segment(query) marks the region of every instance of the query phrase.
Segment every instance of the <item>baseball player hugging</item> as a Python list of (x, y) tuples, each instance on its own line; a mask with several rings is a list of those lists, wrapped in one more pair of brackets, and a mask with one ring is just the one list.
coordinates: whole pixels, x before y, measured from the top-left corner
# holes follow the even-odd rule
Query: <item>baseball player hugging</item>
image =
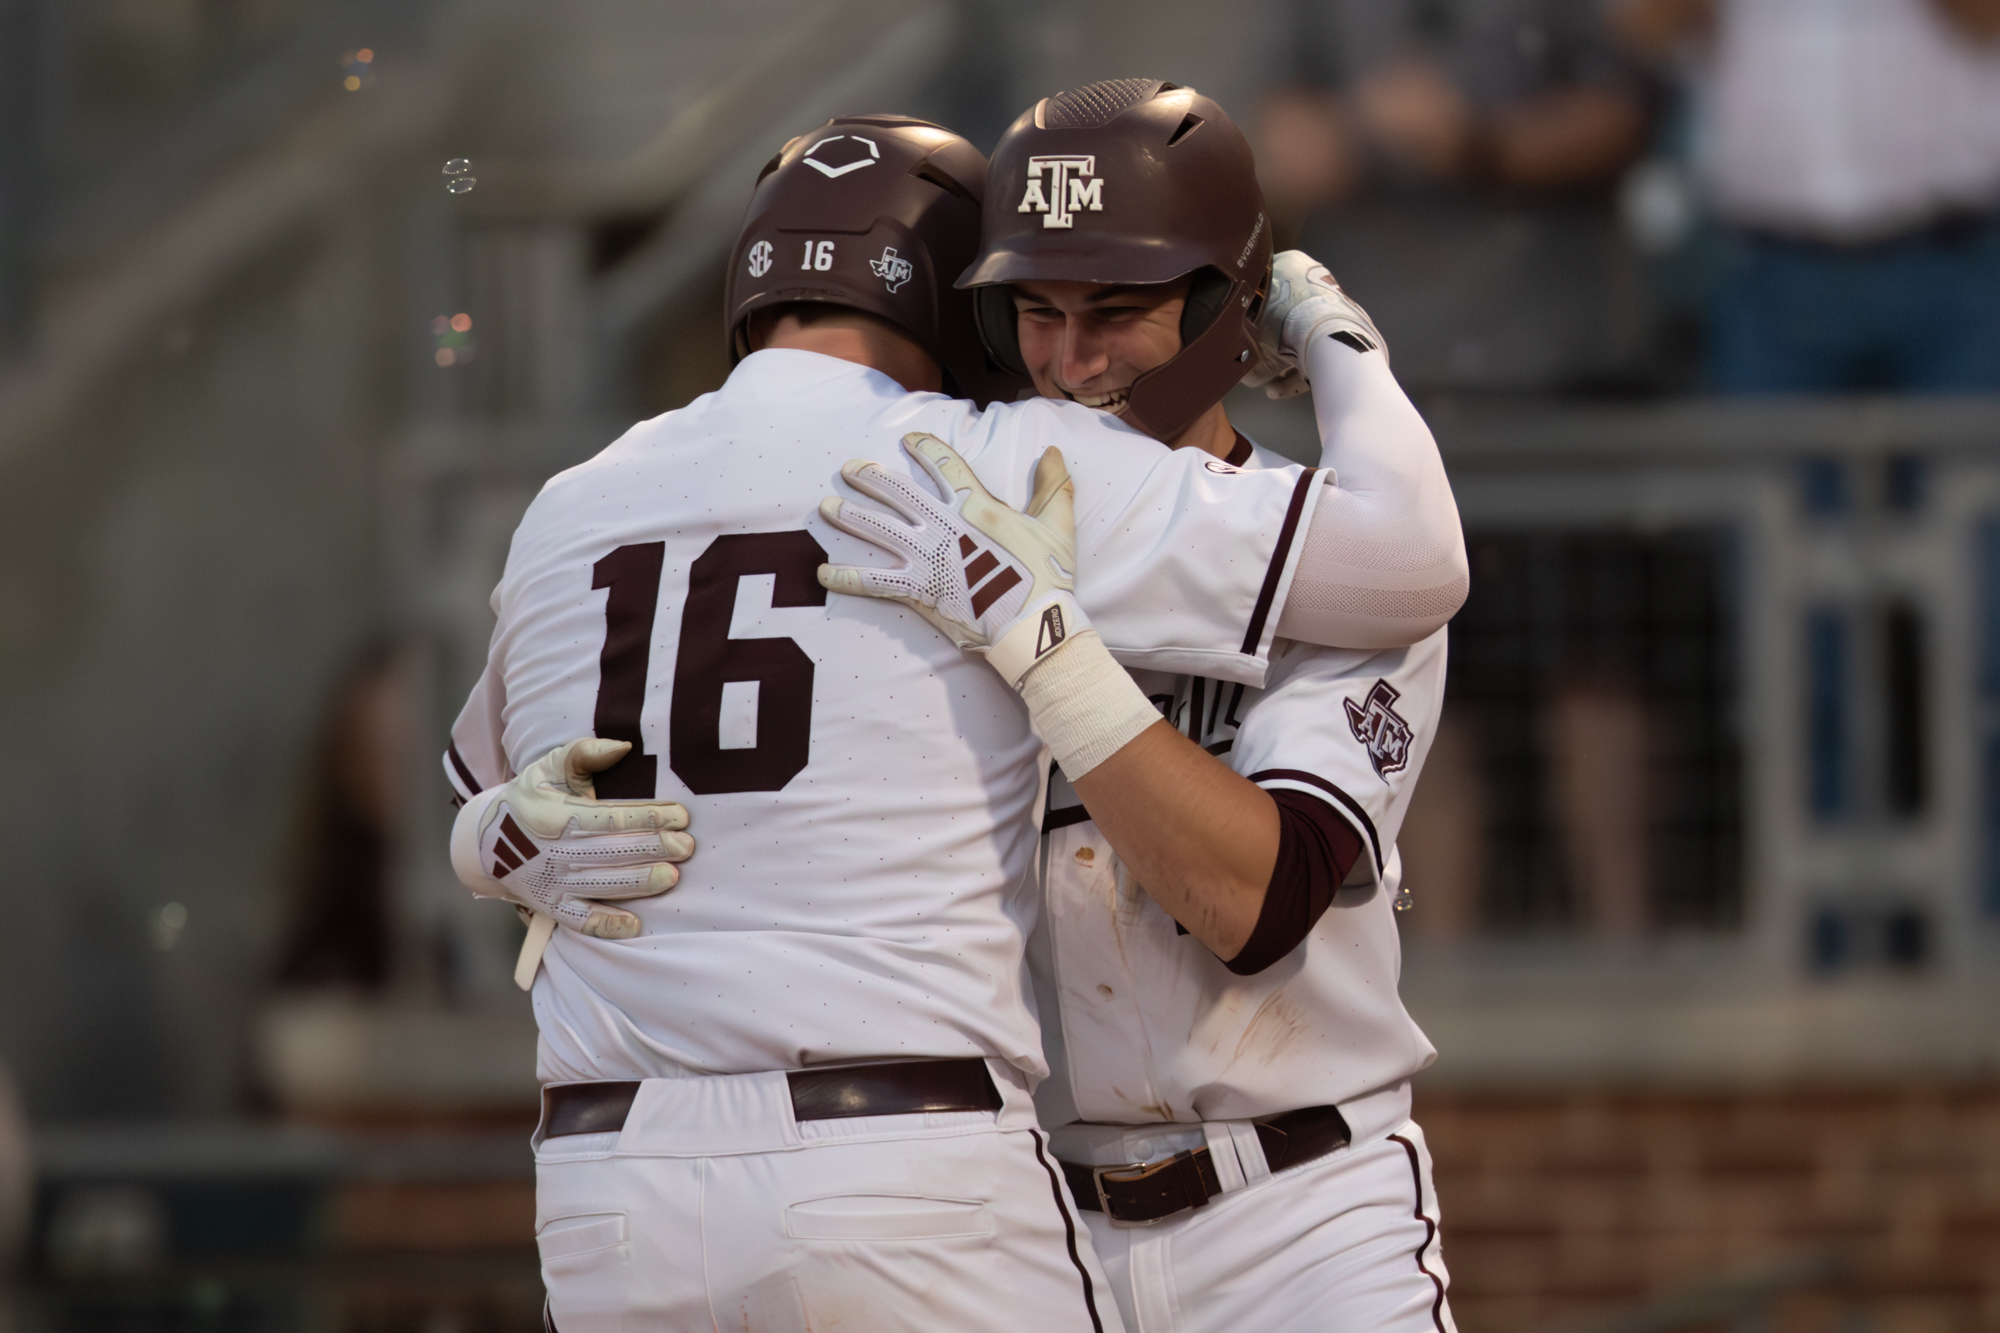
[[(1397, 999), (1397, 830), (1437, 722), (1448, 620), (1467, 589), (1456, 511), (1431, 437), (1389, 372), (1380, 334), (1319, 265), (1271, 247), (1248, 145), (1216, 103), (1171, 83), (1122, 79), (1044, 98), (1004, 135), (991, 166), (949, 131), (895, 116), (843, 118), (788, 143), (761, 176), (731, 260), (725, 327), (735, 368), (722, 390), (645, 424), (544, 488), (514, 536), (487, 669), (453, 730), (454, 866), (474, 893), (509, 899), (533, 919), (520, 971), (541, 1027), (537, 1229), (553, 1327), (957, 1329), (1451, 1329), (1428, 1160), (1407, 1082), (1434, 1054)], [(1277, 396), (1312, 389), (1323, 466), (1297, 468), (1235, 433), (1219, 403), (1245, 377)]]

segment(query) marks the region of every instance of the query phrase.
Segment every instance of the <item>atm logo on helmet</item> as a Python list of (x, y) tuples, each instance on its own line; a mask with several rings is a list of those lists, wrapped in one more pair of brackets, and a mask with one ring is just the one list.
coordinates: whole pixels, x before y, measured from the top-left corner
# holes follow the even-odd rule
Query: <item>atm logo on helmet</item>
[[(1045, 228), (1072, 228), (1075, 211), (1103, 211), (1103, 179), (1095, 177), (1095, 156), (1050, 155), (1029, 157), (1025, 190), (1017, 211), (1023, 213), (1040, 212)], [(1045, 173), (1048, 187), (1044, 191)]]

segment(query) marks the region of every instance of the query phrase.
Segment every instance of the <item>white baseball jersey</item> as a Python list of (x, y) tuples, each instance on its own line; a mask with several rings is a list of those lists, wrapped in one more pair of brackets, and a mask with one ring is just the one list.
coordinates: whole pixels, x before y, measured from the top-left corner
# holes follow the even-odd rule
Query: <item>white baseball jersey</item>
[[(1134, 677), (1179, 729), (1261, 787), (1301, 791), (1326, 802), (1358, 832), (1364, 850), (1342, 888), (1302, 945), (1260, 974), (1237, 976), (1153, 902), (1129, 876), (1060, 773), (1052, 778), (1043, 819), (1046, 910), (1031, 944), (1031, 961), (1053, 1074), (1036, 1092), (1043, 1123), (1240, 1120), (1312, 1106), (1369, 1102), (1348, 1116), (1358, 1141), (1401, 1125), (1408, 1115), (1407, 1078), (1434, 1060), (1435, 1052), (1398, 997), (1400, 951), (1394, 905), (1401, 881), (1395, 840), (1435, 727), (1445, 684), (1446, 630), (1411, 647), (1372, 653), (1278, 644), (1265, 688), (1206, 677), (1134, 671)], [(1286, 464), (1260, 448), (1245, 466), (1247, 476)]]
[(1122, 661), (1258, 684), (1266, 671), (1276, 620), (1325, 474), (1294, 468), (1244, 473), (1192, 452), (1175, 453), (1088, 408), (1041, 400), (977, 410), (937, 394), (909, 394), (879, 372), (811, 353), (768, 349), (743, 360), (720, 391), (633, 429), (595, 458), (550, 480), (522, 520), (493, 602), (498, 618), (486, 673), (454, 728), (450, 768), (464, 795), (495, 783), (578, 734), (638, 737), (639, 749), (598, 780), (599, 797), (666, 797), (686, 804), (700, 849), (672, 893), (625, 903), (643, 924), (639, 937), (614, 942), (558, 931), (534, 988), (544, 1082), (750, 1072), (883, 1057), (997, 1056), (1036, 1077), (1045, 1070), (1021, 960), (1038, 902), (1032, 877), (1037, 745), (1017, 695), (913, 612), (872, 598), (829, 597), (814, 579), (820, 562), (878, 563), (880, 552), (820, 521), (818, 500), (841, 489), (839, 465), (859, 455), (916, 476), (897, 443), (906, 431), (929, 431), (952, 444), (1003, 502), (1023, 505), (1041, 452), (1060, 445), (1075, 481), (1081, 602)]

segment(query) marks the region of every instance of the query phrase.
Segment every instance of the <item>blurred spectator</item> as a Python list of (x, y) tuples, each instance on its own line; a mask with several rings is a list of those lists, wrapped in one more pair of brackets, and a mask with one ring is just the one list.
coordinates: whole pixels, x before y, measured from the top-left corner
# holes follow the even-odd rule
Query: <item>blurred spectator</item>
[(292, 918), (279, 969), (279, 983), (290, 986), (343, 985), (375, 990), (386, 982), (392, 967), (392, 914), (389, 896), (391, 850), (397, 818), (407, 795), (408, 749), (415, 728), (411, 717), (412, 667), (410, 656), (379, 647), (368, 651), (337, 690), (309, 768), (303, 791), (293, 874)]
[(1616, 0), (1613, 21), (1634, 49), (1656, 58), (1687, 56), (1694, 72), (1698, 165), (1726, 240), (1710, 313), (1708, 361), (1712, 385), (1722, 393), (2000, 390), (2000, 0)]
[(1427, 939), (1454, 940), (1469, 938), (1479, 932), (1484, 865), (1490, 853), (1487, 827), (1489, 815), (1485, 780), (1479, 768), (1479, 736), (1470, 709), (1461, 704), (1445, 710), (1397, 843), (1403, 860), (1404, 888), (1411, 892), (1414, 909), (1401, 922), (1405, 929)]
[(1640, 939), (1651, 925), (1648, 877), (1648, 730), (1646, 701), (1637, 683), (1610, 677), (1583, 676), (1564, 681), (1555, 691), (1545, 718), (1552, 790), (1550, 803), (1560, 827), (1568, 876), (1578, 916), (1601, 937), (1623, 940)]
[(1416, 387), (1533, 390), (1575, 387), (1625, 376), (1645, 330), (1641, 285), (1616, 225), (1607, 185), (1642, 147), (1647, 118), (1644, 98), (1602, 27), (1599, 0), (1271, 0), (1268, 71), (1273, 87), (1259, 114), (1261, 160), (1281, 243), (1293, 237), (1330, 266), (1382, 324), (1403, 379)]

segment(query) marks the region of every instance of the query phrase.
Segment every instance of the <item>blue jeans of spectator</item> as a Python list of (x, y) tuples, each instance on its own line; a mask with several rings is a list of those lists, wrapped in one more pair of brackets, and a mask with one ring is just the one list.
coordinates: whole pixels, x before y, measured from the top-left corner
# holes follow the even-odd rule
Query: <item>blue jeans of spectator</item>
[(1840, 246), (1743, 231), (1727, 234), (1711, 310), (1707, 359), (1711, 388), (1727, 394), (1877, 391), (1919, 393), (2000, 391), (2000, 214), (1867, 245)]

